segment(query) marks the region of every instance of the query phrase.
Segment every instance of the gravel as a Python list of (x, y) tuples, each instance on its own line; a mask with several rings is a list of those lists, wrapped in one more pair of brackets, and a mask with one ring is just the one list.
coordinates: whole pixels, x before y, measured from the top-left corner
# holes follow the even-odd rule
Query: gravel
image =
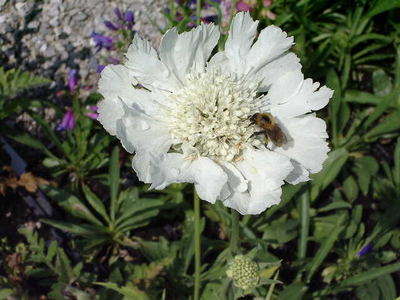
[[(117, 2), (101, 0), (0, 0), (0, 62), (7, 67), (16, 67), (24, 70), (28, 70), (53, 80), (51, 87), (57, 90), (64, 89), (67, 82), (69, 70), (74, 68), (79, 70), (79, 83), (96, 91), (96, 84), (98, 79), (97, 66), (105, 62), (102, 57), (110, 53), (104, 49), (97, 53), (90, 35), (94, 30), (98, 33), (108, 35), (111, 31), (104, 26), (103, 20), (117, 21), (113, 10), (117, 7)], [(159, 43), (161, 34), (155, 26), (151, 24), (148, 17), (156, 21), (162, 28), (166, 24), (161, 12), (167, 4), (167, 0), (118, 0), (118, 6), (123, 11), (128, 9), (134, 12), (136, 24), (133, 28), (142, 37), (150, 40), (156, 48)], [(122, 59), (122, 54), (113, 53), (113, 58)]]

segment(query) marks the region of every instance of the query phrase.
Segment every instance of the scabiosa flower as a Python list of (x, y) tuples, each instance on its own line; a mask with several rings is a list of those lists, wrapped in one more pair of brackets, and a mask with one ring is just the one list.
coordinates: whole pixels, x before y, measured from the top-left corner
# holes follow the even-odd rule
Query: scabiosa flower
[(56, 129), (57, 131), (64, 130), (73, 130), (75, 127), (75, 116), (73, 110), (69, 109), (64, 115), (61, 122)]
[[(118, 137), (127, 151), (136, 154), (133, 160), (133, 167), (141, 181), (151, 184), (151, 188), (162, 189), (174, 182), (193, 182), (200, 198), (213, 203), (217, 200), (243, 214), (259, 214), (272, 205), (279, 203), (284, 182), (295, 184), (309, 180), (309, 174), (319, 172), (328, 153), (326, 123), (310, 112), (324, 108), (333, 92), (324, 86), (318, 90), (319, 84), (304, 78), (299, 61), (295, 54), (287, 52), (293, 44), (293, 39), (276, 26), (269, 26), (262, 31), (254, 44), (258, 22), (253, 21), (248, 13), (238, 13), (233, 20), (224, 50), (207, 61), (219, 38), (219, 29), (212, 24), (203, 24), (189, 32), (179, 34), (176, 28), (167, 31), (161, 42), (159, 57), (149, 43), (136, 35), (126, 55), (128, 59), (125, 65), (109, 65), (103, 70), (99, 84), (99, 90), (105, 98), (99, 105), (99, 121), (109, 133)], [(286, 143), (279, 148), (270, 141), (267, 147), (262, 143), (262, 138), (255, 134), (258, 130), (251, 120), (252, 115), (265, 111), (272, 115), (287, 139)], [(139, 83), (146, 89), (134, 88)]]

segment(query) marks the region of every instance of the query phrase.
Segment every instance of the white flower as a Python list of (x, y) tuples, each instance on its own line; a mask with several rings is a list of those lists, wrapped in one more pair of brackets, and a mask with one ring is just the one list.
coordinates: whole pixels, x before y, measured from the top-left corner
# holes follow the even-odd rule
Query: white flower
[[(262, 31), (254, 44), (258, 22), (254, 22), (248, 13), (238, 13), (233, 20), (224, 51), (218, 53), (208, 60), (219, 39), (219, 29), (212, 24), (202, 25), (189, 32), (178, 34), (175, 28), (166, 33), (161, 41), (159, 57), (149, 43), (136, 36), (126, 55), (128, 60), (125, 65), (109, 65), (102, 73), (98, 88), (105, 98), (99, 105), (99, 120), (109, 133), (118, 137), (127, 151), (136, 154), (133, 160), (133, 167), (142, 182), (151, 183), (151, 188), (162, 189), (173, 182), (193, 182), (200, 198), (213, 203), (218, 200), (244, 214), (259, 214), (267, 208), (280, 202), (281, 188), (285, 181), (294, 184), (309, 180), (309, 174), (319, 172), (328, 153), (326, 123), (310, 112), (324, 108), (333, 92), (324, 86), (318, 90), (319, 85), (310, 79), (304, 80), (299, 61), (295, 54), (287, 52), (293, 44), (293, 39), (276, 26), (269, 26)], [(256, 112), (268, 112), (273, 116), (289, 141), (278, 148), (271, 142), (265, 147), (260, 136), (253, 135), (257, 129), (249, 118)], [(138, 83), (145, 88), (138, 88)]]

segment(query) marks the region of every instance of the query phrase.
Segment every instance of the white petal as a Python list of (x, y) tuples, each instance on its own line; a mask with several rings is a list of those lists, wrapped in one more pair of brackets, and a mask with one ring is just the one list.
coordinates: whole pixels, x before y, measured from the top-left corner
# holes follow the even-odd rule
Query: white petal
[(180, 89), (181, 85), (179, 81), (174, 74), (172, 74), (164, 64), (158, 59), (156, 51), (152, 48), (148, 42), (142, 39), (136, 34), (132, 43), (129, 47), (126, 56), (128, 60), (125, 65), (131, 70), (133, 74), (142, 85), (151, 90), (155, 88), (171, 92), (175, 91)]
[(100, 102), (98, 106), (99, 120), (106, 130), (112, 135), (116, 135), (116, 126), (117, 120), (121, 118), (124, 114), (124, 110), (121, 101), (130, 108), (135, 104), (142, 111), (151, 116), (162, 118), (164, 115), (164, 104), (167, 104), (167, 98), (160, 93), (152, 93), (143, 89), (137, 89), (132, 85), (137, 84), (137, 80), (133, 77), (133, 73), (129, 69), (122, 65), (109, 65), (102, 71), (99, 83), (99, 92), (106, 98)]
[(218, 28), (213, 24), (211, 23), (207, 25), (203, 24), (190, 31), (179, 34), (176, 28), (167, 31), (165, 35), (163, 36), (160, 47), (160, 56), (161, 60), (167, 67), (180, 81), (183, 85), (187, 83), (187, 75), (192, 67), (198, 72), (203, 72), (207, 61), (212, 51), (219, 39), (220, 34)]
[[(262, 150), (246, 149), (243, 155), (243, 160), (236, 163), (234, 166), (238, 172), (227, 172), (228, 176), (228, 184), (231, 191), (231, 195), (223, 201), (224, 205), (238, 210), (242, 214), (259, 214), (269, 207), (280, 202), (281, 193), (282, 193), (281, 187), (284, 183), (284, 179), (289, 175), (293, 168), (289, 158), (283, 155), (267, 150)], [(247, 189), (237, 188), (242, 186), (247, 183)], [(231, 165), (228, 169), (232, 169)]]
[(286, 73), (278, 78), (271, 87), (268, 93), (265, 97), (268, 99), (271, 106), (271, 111), (274, 116), (277, 115), (277, 110), (280, 110), (283, 105), (282, 104), (286, 103), (293, 98), (298, 95), (300, 90), (302, 87), (304, 80), (304, 76), (300, 70), (294, 70), (296, 71)]
[(269, 90), (272, 84), (273, 84), (282, 76), (286, 73), (292, 72), (296, 70), (301, 70), (302, 67), (300, 63), (300, 59), (293, 53), (287, 53), (273, 61), (269, 63), (259, 70), (255, 76), (255, 80), (259, 82), (261, 81), (261, 84), (259, 88), (259, 92), (265, 92)]
[(285, 178), (285, 181), (291, 184), (295, 185), (299, 183), (308, 181), (310, 180), (309, 175), (310, 174), (308, 170), (300, 164), (293, 160), (291, 160), (292, 165), (293, 163), (294, 168), (292, 172)]
[(316, 117), (315, 114), (309, 114), (294, 118), (285, 119), (281, 122), (285, 125), (281, 127), (288, 138), (288, 143), (280, 147), (274, 147), (274, 151), (286, 155), (300, 164), (304, 167), (311, 173), (318, 173), (322, 168), (322, 164), (327, 158), (327, 154), (329, 150), (328, 143), (325, 141), (328, 136), (326, 130), (326, 124), (323, 120)]
[(249, 13), (247, 12), (240, 12), (234, 17), (230, 28), (229, 35), (227, 41), (225, 45), (225, 55), (228, 57), (231, 69), (231, 71), (237, 72), (239, 74), (243, 74), (247, 71), (245, 70), (246, 64), (246, 59), (250, 50), (250, 48), (257, 33), (258, 20), (254, 22)]
[(165, 153), (170, 149), (172, 142), (170, 135), (166, 128), (166, 123), (157, 120), (145, 114), (133, 105), (130, 108), (121, 101), (121, 105), (124, 111), (124, 115), (117, 121), (117, 136), (121, 141), (124, 148), (130, 153), (144, 151), (152, 151), (160, 153)]
[(252, 46), (248, 54), (247, 67), (248, 71), (252, 74), (254, 74), (267, 64), (272, 61), (276, 59), (287, 51), (293, 44), (294, 37), (287, 37), (286, 31), (285, 33), (278, 27), (271, 25), (262, 30), (258, 38), (256, 43)]
[[(137, 172), (140, 180), (152, 183), (151, 188), (160, 189), (164, 188), (172, 183), (178, 183), (187, 182), (194, 183), (197, 193), (201, 199), (214, 203), (221, 192), (223, 187), (227, 181), (227, 176), (221, 167), (208, 158), (200, 157), (192, 161), (187, 159), (185, 155), (176, 153), (156, 154), (150, 152), (143, 155), (136, 155), (133, 162), (134, 168)], [(148, 167), (139, 161), (143, 158), (148, 163)], [(143, 157), (147, 155), (151, 157)]]
[[(325, 86), (324, 86), (317, 90), (319, 86), (318, 82), (314, 83), (309, 79), (304, 80), (299, 90), (298, 87), (300, 84), (297, 83), (301, 80), (301, 75), (294, 75), (299, 73), (298, 72), (288, 73), (288, 76), (284, 76), (272, 85), (270, 92), (268, 94), (271, 100), (271, 103), (275, 103), (271, 108), (271, 112), (276, 115), (278, 115), (282, 118), (286, 118), (299, 116), (309, 112), (318, 110), (326, 106), (334, 92)], [(287, 80), (286, 89), (291, 89), (298, 90), (295, 96), (292, 96), (293, 93), (289, 93), (286, 91), (279, 92), (279, 89), (284, 89), (284, 80), (287, 79)], [(273, 96), (271, 96), (271, 91), (273, 91)], [(290, 100), (289, 102), (282, 99)], [(287, 86), (290, 83), (290, 87)]]

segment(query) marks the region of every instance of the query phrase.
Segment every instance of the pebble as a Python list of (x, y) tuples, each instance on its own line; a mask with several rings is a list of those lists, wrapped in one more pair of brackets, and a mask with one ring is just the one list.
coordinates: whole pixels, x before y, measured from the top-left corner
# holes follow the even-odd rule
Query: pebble
[[(107, 57), (111, 53), (104, 49), (97, 53), (90, 35), (94, 31), (106, 35), (113, 33), (104, 26), (103, 21), (107, 20), (115, 22), (116, 18), (114, 10), (118, 3), (107, 0), (44, 0), (40, 1), (34, 0), (0, 0), (0, 33), (6, 37), (0, 51), (0, 57), (5, 57), (4, 65), (8, 68), (14, 67), (24, 70), (28, 70), (40, 75), (45, 76), (53, 80), (52, 87), (61, 88), (68, 84), (68, 75), (71, 68), (78, 68), (80, 85), (92, 87), (92, 91), (96, 91), (98, 78), (97, 65), (106, 63), (102, 57)], [(161, 34), (149, 20), (147, 14), (161, 26), (165, 27), (165, 19), (161, 12), (168, 4), (168, 0), (119, 0), (118, 7), (123, 11), (128, 9), (134, 11), (136, 23), (133, 29), (142, 37), (149, 40), (157, 49)], [(113, 57), (117, 59), (123, 59), (123, 53), (112, 53)]]

